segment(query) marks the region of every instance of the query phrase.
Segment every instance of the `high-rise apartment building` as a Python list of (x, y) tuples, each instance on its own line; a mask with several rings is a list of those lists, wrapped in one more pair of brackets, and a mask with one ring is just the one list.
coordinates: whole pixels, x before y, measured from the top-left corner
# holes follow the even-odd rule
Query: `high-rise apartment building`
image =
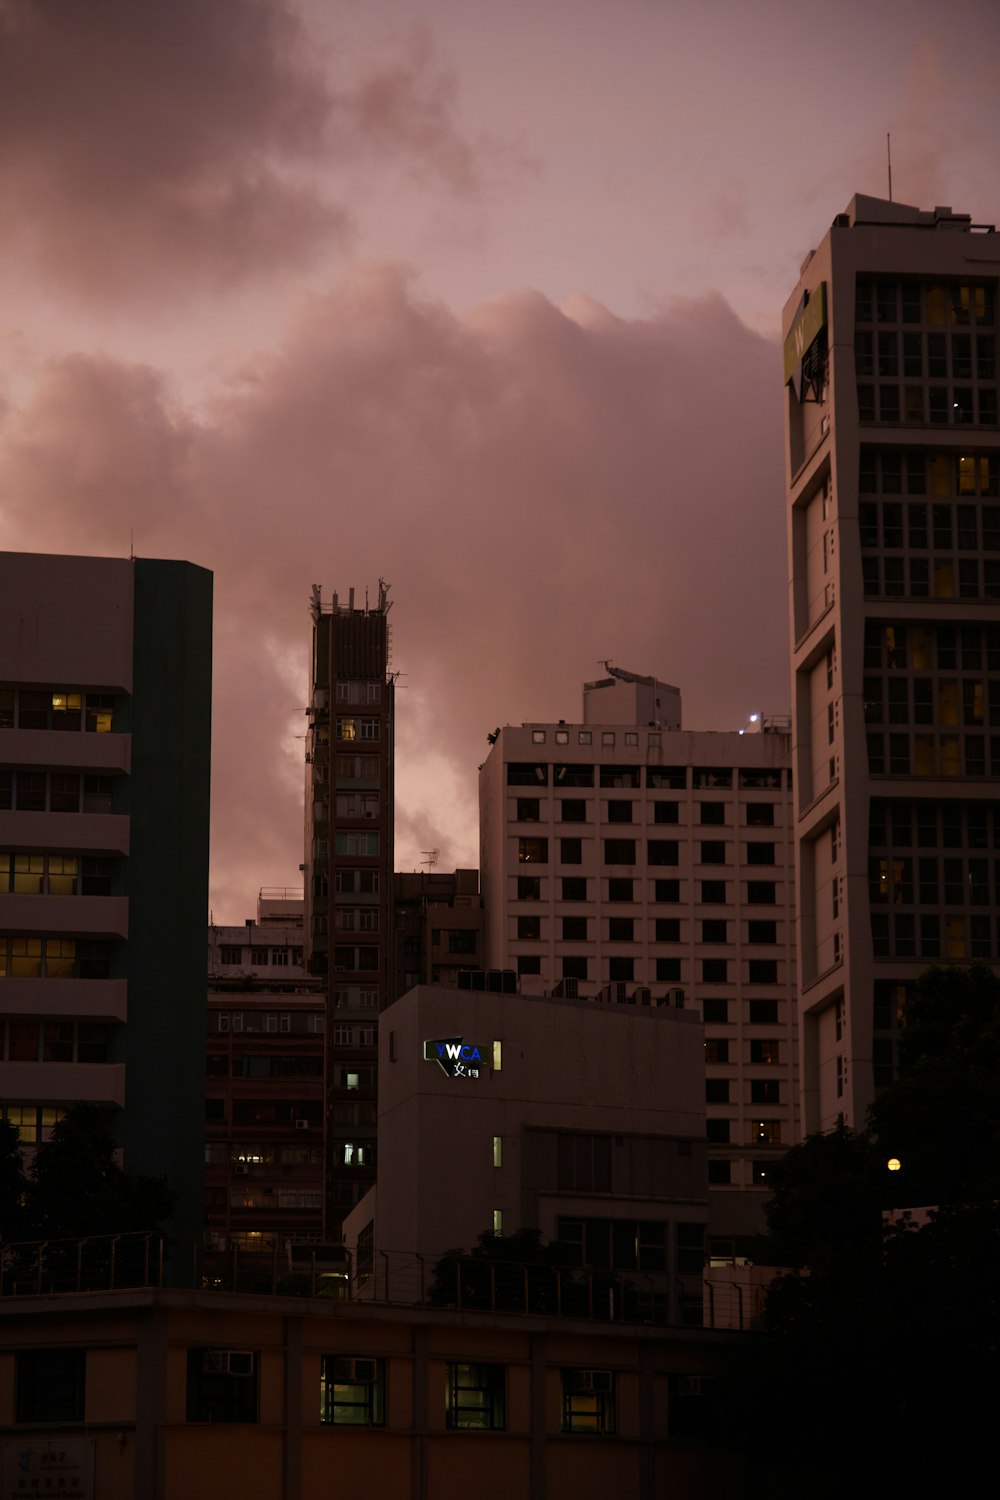
[(612, 669), (608, 678), (585, 685), (582, 723), (510, 725), (499, 730), (480, 775), (481, 877), (487, 926), (486, 965), (516, 971), (522, 991), (619, 1000), (631, 995), (639, 1005), (662, 999), (700, 1011), (705, 1024), (706, 1106), (713, 1233), (734, 1234), (757, 1227), (771, 1161), (798, 1138), (789, 726), (755, 716), (746, 733), (681, 731), (679, 694), (663, 683)]
[(418, 984), (457, 987), (462, 971), (482, 969), (484, 916), (477, 869), (438, 871), (432, 868), (422, 872), (397, 872), (394, 876), (395, 985), (394, 1000)]
[(390, 917), (393, 863), (393, 682), (389, 674), (390, 639), (388, 590), (380, 581), (376, 604), (356, 605), (353, 588), (344, 604), (336, 594), (325, 604), (317, 585), (312, 592), (312, 655), (306, 743), (305, 870), (306, 953), (309, 972), (326, 980), (325, 1237), (333, 1243), (339, 1238), (341, 1221), (375, 1178), (378, 1014), (393, 1000), (393, 937)]
[(40, 1142), (67, 1105), (84, 1100), (113, 1112), (125, 1170), (165, 1174), (178, 1197), (173, 1233), (189, 1245), (201, 1231), (205, 984), (203, 935), (207, 906), (211, 693), (212, 577), (206, 571), (183, 562), (0, 553), (0, 1107), (28, 1149)]
[(858, 195), (807, 259), (784, 313), (797, 861), (797, 936), (805, 1128), (862, 1124), (875, 1090), (891, 1080), (897, 1019), (914, 976), (933, 962), (1000, 961), (1000, 814), (995, 796), (1000, 769), (1000, 432), (997, 425), (997, 303), (1000, 245), (994, 231), (944, 207), (928, 211)]

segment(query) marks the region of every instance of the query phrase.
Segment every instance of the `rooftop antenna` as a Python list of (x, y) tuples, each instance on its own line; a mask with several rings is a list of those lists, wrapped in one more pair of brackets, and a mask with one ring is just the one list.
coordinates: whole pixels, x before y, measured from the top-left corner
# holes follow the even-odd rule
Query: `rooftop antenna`
[(440, 851), (439, 847), (428, 850), (422, 850), (421, 852), (424, 857), (420, 863), (427, 865), (429, 870), (435, 868), (439, 859)]
[(891, 134), (887, 132), (887, 158), (888, 180), (888, 189), (889, 201), (893, 202), (892, 181), (891, 150)]

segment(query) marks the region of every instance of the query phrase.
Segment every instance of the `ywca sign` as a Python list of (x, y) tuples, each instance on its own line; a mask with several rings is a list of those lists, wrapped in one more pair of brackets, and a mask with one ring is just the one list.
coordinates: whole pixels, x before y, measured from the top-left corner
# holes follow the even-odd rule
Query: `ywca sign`
[(449, 1077), (479, 1078), (484, 1062), (484, 1049), (482, 1044), (466, 1043), (463, 1037), (426, 1040), (423, 1046), (423, 1055), (425, 1060), (437, 1062)]

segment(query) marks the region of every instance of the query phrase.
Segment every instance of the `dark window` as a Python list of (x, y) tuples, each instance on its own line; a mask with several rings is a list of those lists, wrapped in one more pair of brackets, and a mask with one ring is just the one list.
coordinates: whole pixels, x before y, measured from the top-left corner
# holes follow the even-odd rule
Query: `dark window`
[(746, 847), (747, 865), (775, 865), (775, 845), (770, 842), (748, 842)]
[[(668, 1403), (669, 1437), (710, 1441), (720, 1432), (725, 1415), (719, 1381), (716, 1377), (702, 1374), (690, 1375), (674, 1374), (669, 1376)], [(712, 1164), (728, 1167), (729, 1162)]]
[(655, 942), (680, 942), (680, 918), (656, 918), (655, 923)]
[(676, 866), (679, 861), (679, 854), (678, 841), (672, 840), (650, 839), (647, 844), (647, 856), (648, 864), (652, 866)]
[(223, 1348), (196, 1348), (188, 1351), (187, 1385), (187, 1420), (192, 1422), (255, 1423), (258, 1419), (258, 1392), (257, 1355), (255, 1351)]
[(518, 798), (516, 804), (516, 816), (518, 822), (539, 822), (540, 810), (540, 801), (536, 798)]
[(560, 838), (559, 842), (560, 850), (560, 863), (565, 864), (582, 864), (582, 838)]
[(726, 919), (704, 919), (702, 923), (702, 941), (706, 943), (725, 943), (727, 939), (727, 929), (728, 925)]
[(633, 880), (629, 878), (610, 878), (608, 885), (608, 902), (630, 902), (634, 899), (633, 894)]
[(632, 823), (632, 802), (628, 800), (611, 800), (607, 805), (608, 821), (614, 823)]
[(726, 1144), (730, 1143), (731, 1123), (729, 1119), (707, 1119), (706, 1124), (706, 1137), (709, 1143), (716, 1144)]
[(706, 1079), (705, 1090), (706, 1104), (721, 1104), (730, 1102), (730, 1079)]
[(610, 1136), (597, 1134), (561, 1132), (557, 1134), (557, 1187), (559, 1191), (576, 1192), (611, 1192), (611, 1163)]
[(16, 1399), (16, 1422), (21, 1423), (43, 1422), (47, 1423), (82, 1422), (85, 1416), (86, 1351), (79, 1349), (39, 1349), (20, 1353), (15, 1356)]
[(567, 941), (585, 941), (587, 937), (587, 918), (582, 916), (563, 916), (562, 921), (562, 940)]
[(517, 955), (517, 975), (541, 975), (541, 959), (539, 955)]
[(702, 978), (704, 983), (726, 983), (728, 978), (728, 960), (716, 958), (702, 960)]
[(592, 787), (594, 783), (594, 770), (592, 765), (580, 764), (556, 764), (554, 768), (553, 783), (556, 788), (577, 787)]
[(779, 1041), (771, 1039), (750, 1041), (750, 1063), (755, 1064), (763, 1064), (770, 1065), (780, 1063)]
[(657, 801), (654, 805), (654, 822), (658, 824), (677, 824), (679, 820), (679, 804), (674, 801)]
[(778, 1024), (778, 1000), (749, 1000), (749, 1024)]
[(634, 960), (630, 957), (611, 957), (609, 961), (609, 979), (613, 982), (632, 982), (634, 978)]
[(585, 901), (587, 897), (587, 877), (562, 877), (561, 883), (562, 899), (566, 901)]
[(654, 899), (656, 903), (671, 904), (678, 904), (680, 900), (680, 882), (676, 879), (655, 879), (654, 884)]
[(517, 939), (522, 940), (539, 940), (541, 936), (541, 918), (536, 916), (518, 916), (516, 920), (517, 924)]
[(729, 1043), (727, 1039), (708, 1038), (704, 1044), (706, 1065), (729, 1064)]
[(727, 1024), (729, 1020), (729, 1003), (726, 999), (708, 998), (703, 1001), (703, 1017), (705, 1024)]
[(681, 958), (659, 958), (655, 959), (656, 969), (656, 978), (658, 982), (679, 982), (681, 978)]
[(634, 920), (629, 917), (610, 917), (609, 922), (609, 942), (630, 942), (634, 940)]
[(760, 1104), (770, 1104), (775, 1105), (780, 1103), (780, 1081), (768, 1079), (751, 1079), (750, 1084), (750, 1097), (751, 1103)]
[(708, 1185), (729, 1185), (731, 1181), (731, 1162), (727, 1160), (708, 1160)]
[(747, 904), (776, 904), (776, 883), (769, 881), (749, 881), (747, 887)]
[(508, 762), (507, 767), (507, 786), (529, 786), (548, 785), (548, 765), (544, 763), (522, 763)]
[(323, 1356), (321, 1367), (321, 1402), (320, 1419), (323, 1423), (361, 1427), (382, 1426), (385, 1419), (385, 1364), (383, 1360), (366, 1356)]
[(705, 864), (726, 864), (726, 846), (724, 841), (702, 841), (700, 845), (700, 863)]
[(582, 799), (564, 799), (559, 803), (561, 822), (586, 822), (586, 801)]
[(702, 825), (725, 825), (725, 804), (721, 802), (701, 802), (700, 807), (700, 821)]
[(746, 805), (746, 821), (748, 826), (774, 826), (774, 803), (752, 803)]
[(604, 839), (604, 863), (609, 864), (632, 865), (636, 863), (635, 853), (636, 843), (635, 839)]
[(701, 903), (706, 904), (726, 904), (726, 881), (709, 880), (701, 882)]
[(455, 1364), (447, 1365), (445, 1394), (446, 1426), (451, 1429), (502, 1430), (505, 1425), (505, 1367), (497, 1364)]
[(561, 967), (562, 977), (583, 980), (588, 979), (588, 960), (585, 956), (567, 955), (561, 959)]
[(529, 876), (518, 876), (517, 881), (517, 899), (535, 901), (541, 899), (541, 877)]
[(752, 944), (775, 944), (777, 940), (777, 925), (775, 921), (767, 920), (751, 920), (748, 924), (748, 942)]
[(752, 984), (776, 984), (778, 980), (778, 966), (776, 960), (751, 959), (748, 963), (748, 982)]
[(640, 767), (631, 765), (601, 765), (600, 770), (600, 787), (625, 789), (638, 788), (640, 784)]

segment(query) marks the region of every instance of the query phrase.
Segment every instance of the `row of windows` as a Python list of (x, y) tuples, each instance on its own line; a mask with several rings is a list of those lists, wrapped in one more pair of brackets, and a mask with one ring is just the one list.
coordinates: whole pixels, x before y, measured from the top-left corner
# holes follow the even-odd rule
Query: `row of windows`
[(980, 850), (993, 849), (1000, 853), (1000, 805), (992, 801), (963, 803), (958, 801), (935, 802), (877, 798), (872, 800), (869, 818), (869, 843), (874, 848), (909, 849), (913, 847)]
[(862, 445), (859, 458), (859, 491), (861, 495), (871, 494), (946, 497), (959, 496), (1000, 496), (1000, 455), (969, 452), (959, 454)]
[(858, 329), (855, 334), (855, 369), (858, 377), (894, 380), (902, 376), (905, 380), (968, 381), (994, 382), (996, 378), (996, 338), (991, 334), (955, 334), (887, 331), (874, 332)]
[(381, 732), (381, 722), (378, 718), (370, 717), (338, 716), (336, 720), (336, 736), (339, 741), (379, 741)]
[(884, 723), (904, 725), (967, 726), (1000, 725), (1000, 676), (936, 677), (893, 675), (883, 677), (866, 676), (863, 681), (864, 716), (867, 723), (875, 725)]
[(381, 682), (367, 679), (341, 679), (336, 682), (335, 691), (335, 700), (339, 703), (362, 704), (378, 704), (381, 700)]
[[(734, 767), (642, 766), (635, 764), (601, 764), (597, 769), (599, 773), (598, 785), (605, 788), (638, 789), (643, 785), (643, 770), (646, 789), (732, 789)], [(507, 786), (552, 786), (556, 789), (595, 786), (595, 766), (587, 763), (507, 762)], [(738, 768), (735, 772), (739, 789), (772, 790), (791, 785), (791, 771), (783, 772), (776, 768)]]
[[(639, 839), (602, 839), (603, 864), (636, 865)], [(680, 841), (648, 839), (645, 843), (647, 864), (669, 866), (680, 864)], [(518, 863), (545, 864), (549, 862), (549, 839), (542, 837), (520, 837), (517, 841)], [(696, 862), (703, 864), (725, 864), (733, 862), (728, 840), (698, 841), (696, 848)], [(770, 841), (748, 841), (742, 847), (742, 863), (749, 865), (775, 865), (775, 843)], [(583, 838), (558, 838), (558, 861), (562, 864), (579, 864), (583, 862)]]
[[(320, 1130), (322, 1122), (322, 1101), (310, 1099), (271, 1099), (236, 1099), (231, 1102), (231, 1122), (233, 1126), (262, 1126), (287, 1129), (296, 1128)], [(224, 1098), (208, 1097), (205, 1102), (205, 1120), (210, 1125), (224, 1124), (227, 1118), (226, 1106), (227, 1102)]]
[[(778, 1079), (751, 1079), (746, 1081), (748, 1087), (745, 1101), (751, 1104), (780, 1105), (782, 1081)], [(733, 1089), (739, 1080), (726, 1078), (707, 1078), (705, 1085), (706, 1104), (726, 1104), (736, 1102), (731, 1096)]]
[(996, 290), (994, 281), (923, 283), (915, 280), (875, 279), (859, 277), (856, 283), (855, 317), (858, 323), (925, 325), (929, 327), (992, 327), (995, 323)]
[(108, 858), (62, 854), (12, 853), (0, 852), (0, 893), (103, 896), (111, 894), (113, 862)]
[[(259, 1421), (259, 1350), (192, 1347), (187, 1356), (186, 1417), (189, 1422), (251, 1424)], [(22, 1350), (15, 1355), (15, 1421), (20, 1424), (58, 1424), (86, 1421), (87, 1351), (79, 1348)], [(385, 1425), (387, 1406), (387, 1360), (381, 1356), (340, 1354), (321, 1357), (318, 1417), (321, 1424), (359, 1428), (379, 1428)], [(452, 1430), (504, 1431), (507, 1423), (507, 1370), (503, 1364), (454, 1361), (445, 1365), (442, 1397), (445, 1428)], [(559, 1371), (562, 1433), (598, 1436), (612, 1435), (616, 1430), (617, 1372), (607, 1369), (564, 1367)], [(710, 1397), (714, 1384), (707, 1376), (670, 1375), (671, 1434), (680, 1435), (693, 1431), (690, 1406)]]
[(994, 906), (1000, 904), (1000, 860), (978, 857), (941, 859), (923, 856), (918, 859), (900, 855), (892, 858), (874, 856), (869, 859), (869, 898), (875, 904), (914, 905)]
[[(628, 956), (610, 956), (604, 960), (608, 982), (635, 982), (639, 977), (644, 962)], [(722, 984), (735, 981), (735, 964), (724, 958), (707, 958), (696, 961), (702, 983)], [(780, 982), (778, 960), (746, 960), (744, 967), (743, 984), (775, 985)], [(652, 978), (659, 983), (678, 983), (684, 981), (686, 960), (661, 957), (648, 961), (645, 967), (652, 970)], [(563, 955), (559, 960), (562, 978), (586, 980), (591, 978), (591, 959), (584, 955)], [(518, 954), (515, 959), (518, 976), (540, 976), (542, 972), (542, 956), (533, 954)]]
[(208, 1030), (223, 1033), (299, 1033), (308, 1034), (323, 1033), (325, 1026), (325, 1015), (320, 1012), (214, 1011), (209, 1013)]
[[(662, 1273), (668, 1271), (668, 1246), (670, 1225), (662, 1220), (641, 1220), (598, 1217), (585, 1218), (559, 1217), (557, 1221), (557, 1238), (568, 1265), (601, 1270), (637, 1270), (653, 1273)], [(700, 1276), (705, 1268), (704, 1224), (677, 1222), (674, 1226), (674, 1265), (678, 1274)]]
[(205, 1147), (204, 1158), (206, 1165), (245, 1166), (249, 1168), (277, 1165), (322, 1165), (322, 1146), (310, 1145), (238, 1144), (227, 1142), (208, 1142)]
[(64, 978), (105, 979), (110, 977), (112, 942), (100, 939), (75, 939), (63, 937), (38, 937), (0, 936), (0, 978)]
[(909, 423), (917, 425), (940, 425), (951, 424), (996, 426), (998, 406), (996, 386), (976, 387), (953, 384), (931, 385), (868, 384), (859, 382), (857, 387), (858, 413), (860, 422)]
[[(646, 897), (657, 904), (680, 904), (682, 899), (682, 882), (676, 879), (656, 879), (647, 884), (629, 877), (611, 877), (606, 880), (606, 898), (609, 903), (627, 903), (641, 901)], [(593, 898), (588, 895), (591, 877), (559, 877), (559, 899), (568, 902), (585, 902)], [(517, 876), (515, 892), (517, 901), (542, 901), (546, 896), (546, 881), (542, 876)], [(711, 905), (728, 905), (728, 881), (715, 879), (697, 882), (700, 904)], [(776, 905), (776, 883), (772, 881), (747, 881), (745, 887), (747, 904)]]
[(0, 1060), (18, 1062), (106, 1063), (110, 1058), (111, 1025), (105, 1022), (41, 1020), (21, 1017), (12, 1017), (0, 1022)]
[(865, 625), (864, 644), (864, 669), (880, 669), (893, 673), (911, 668), (918, 672), (935, 671), (980, 671), (985, 667), (991, 672), (1000, 672), (1000, 626), (995, 625), (905, 624), (868, 620)]
[[(631, 942), (641, 940), (641, 919), (630, 917), (608, 917), (606, 921), (606, 940), (612, 942)], [(589, 916), (563, 916), (552, 919), (559, 924), (558, 935), (562, 941), (588, 941), (592, 935)], [(682, 935), (681, 918), (655, 918), (649, 925), (650, 940), (659, 943), (677, 943), (687, 940)], [(746, 925), (746, 941), (752, 945), (773, 945), (777, 943), (777, 923), (772, 920), (751, 920)], [(713, 918), (700, 920), (700, 942), (722, 944), (729, 942), (729, 921)], [(519, 916), (514, 919), (516, 937), (519, 941), (544, 940), (542, 926), (543, 918), (536, 916)]]
[(935, 733), (876, 733), (867, 735), (868, 764), (871, 774), (910, 775), (934, 778), (967, 777), (1000, 777), (1000, 735), (985, 736), (980, 734), (939, 732)]
[[(773, 1119), (755, 1119), (750, 1122), (748, 1145), (782, 1145), (782, 1121)], [(732, 1127), (736, 1122), (727, 1118), (708, 1118), (706, 1122), (706, 1139), (710, 1145), (723, 1144), (732, 1144)]]
[(230, 1056), (223, 1054), (209, 1054), (206, 1060), (206, 1076), (214, 1078), (230, 1076), (239, 1079), (260, 1080), (264, 1079), (283, 1080), (291, 1078), (321, 1078), (323, 1074), (323, 1057), (304, 1055), (281, 1055), (253, 1053)]
[(0, 729), (7, 728), (77, 731), (107, 733), (112, 731), (115, 695), (76, 691), (44, 689), (19, 689), (0, 687)]
[(81, 774), (76, 772), (50, 772), (18, 767), (0, 767), (0, 810), (76, 813), (110, 813), (113, 809), (115, 777), (106, 775)]
[(909, 549), (913, 551), (1000, 551), (1000, 505), (963, 502), (936, 502), (929, 505), (922, 501), (903, 501), (883, 499), (862, 501), (859, 506), (859, 537), (862, 548)]
[(34, 1145), (48, 1140), (56, 1123), (63, 1117), (64, 1110), (55, 1106), (31, 1104), (0, 1104), (0, 1118), (6, 1119), (18, 1133), (19, 1141), (22, 1146)]
[[(604, 821), (611, 823), (631, 823), (642, 820), (635, 816), (636, 807), (642, 808), (642, 804), (629, 799), (613, 799), (603, 803)], [(564, 797), (556, 803), (557, 819), (562, 822), (588, 822), (588, 807), (592, 807), (587, 800)], [(746, 826), (774, 826), (775, 803), (762, 802), (744, 804)], [(681, 822), (681, 804), (677, 801), (656, 800), (650, 804), (653, 824), (677, 824)], [(727, 802), (702, 802), (698, 806), (698, 822), (702, 825), (722, 826), (726, 824)], [(516, 798), (513, 810), (516, 822), (540, 822), (542, 817), (542, 803), (540, 798)]]
[(965, 599), (1000, 599), (1000, 561), (983, 558), (955, 559), (878, 556), (862, 557), (863, 594), (868, 598)]
[(248, 951), (244, 946), (230, 945), (220, 945), (219, 954), (219, 963), (224, 966), (242, 966), (249, 951), (250, 966), (255, 968), (274, 967), (301, 966), (303, 962), (303, 949), (299, 947), (270, 948), (261, 946), (251, 947)]
[[(726, 1158), (710, 1158), (707, 1165), (708, 1169), (707, 1179), (709, 1186), (738, 1186), (739, 1184), (734, 1168), (737, 1164)], [(770, 1186), (773, 1159), (757, 1159), (750, 1162), (750, 1181), (753, 1186), (766, 1187)]]
[[(341, 781), (360, 780), (377, 780), (380, 775), (380, 762), (377, 755), (351, 755), (337, 753), (335, 760), (335, 774), (338, 785)], [(326, 771), (325, 767), (317, 766), (316, 773), (317, 782), (325, 778)]]
[(944, 959), (949, 962), (959, 962), (969, 959), (992, 959), (1000, 955), (1000, 920), (996, 924), (990, 915), (949, 914), (944, 917), (925, 913), (883, 912), (872, 910), (871, 915), (873, 951), (876, 957), (920, 958), (930, 960)]
[[(756, 1039), (749, 1042), (746, 1049), (746, 1058), (751, 1064), (768, 1065), (780, 1065), (781, 1043), (775, 1039)], [(735, 1050), (728, 1039), (710, 1038), (705, 1041), (705, 1057), (706, 1065), (719, 1065), (737, 1061)]]
[(210, 1210), (221, 1210), (227, 1206), (236, 1210), (257, 1210), (264, 1209), (270, 1212), (307, 1211), (319, 1210), (322, 1206), (322, 1192), (317, 1189), (261, 1186), (228, 1189), (210, 1186), (205, 1192), (205, 1207)]

